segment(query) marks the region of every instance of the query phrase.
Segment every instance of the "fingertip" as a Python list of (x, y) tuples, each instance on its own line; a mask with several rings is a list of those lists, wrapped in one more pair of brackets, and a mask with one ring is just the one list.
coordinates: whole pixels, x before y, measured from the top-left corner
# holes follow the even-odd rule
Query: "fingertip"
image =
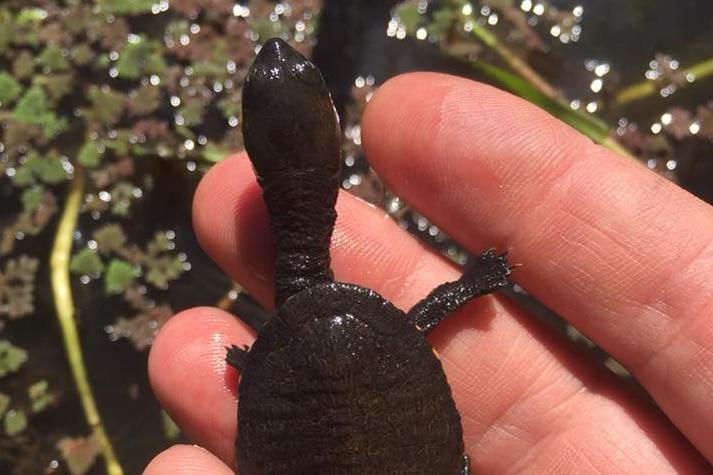
[(237, 374), (228, 367), (225, 360), (227, 347), (233, 344), (242, 345), (252, 343), (253, 336), (248, 328), (232, 315), (217, 309), (204, 307), (187, 310), (176, 315), (164, 325), (158, 335), (149, 355), (149, 375), (155, 395), (163, 407), (181, 428), (190, 440), (205, 446), (228, 462), (234, 458), (233, 442), (236, 434), (237, 409), (236, 402)]
[(235, 473), (218, 458), (206, 450), (201, 447), (193, 445), (175, 445), (165, 450), (154, 457), (143, 472), (143, 475), (235, 475)]
[(242, 283), (250, 291), (251, 295), (263, 304), (271, 303), (271, 288), (268, 284), (270, 280), (272, 255), (268, 215), (262, 199), (262, 193), (256, 181), (252, 167), (245, 152), (227, 158), (217, 163), (205, 174), (196, 191), (193, 206), (193, 222), (196, 235), (202, 247), (213, 260), (234, 279)]

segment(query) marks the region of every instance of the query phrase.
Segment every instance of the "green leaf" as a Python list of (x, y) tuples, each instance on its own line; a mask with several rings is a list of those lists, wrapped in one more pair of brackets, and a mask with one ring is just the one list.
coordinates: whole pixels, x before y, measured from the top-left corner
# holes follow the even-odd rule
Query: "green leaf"
[(135, 15), (137, 14), (150, 13), (152, 7), (156, 2), (156, 0), (102, 0), (98, 2), (101, 6), (104, 13), (121, 14)]
[(93, 238), (97, 243), (97, 246), (100, 253), (104, 255), (107, 255), (113, 252), (120, 252), (126, 244), (126, 236), (121, 226), (117, 224), (108, 224), (94, 231)]
[(105, 288), (108, 293), (120, 293), (127, 289), (134, 281), (138, 274), (137, 271), (131, 263), (118, 259), (112, 259), (110, 262), (105, 275)]
[(279, 31), (285, 27), (279, 22), (274, 22), (267, 19), (256, 19), (252, 15), (247, 17), (248, 27), (259, 36), (261, 43), (266, 41), (270, 38), (276, 36), (280, 36), (281, 31)]
[(142, 74), (143, 67), (149, 54), (149, 50), (145, 39), (141, 37), (136, 41), (125, 45), (120, 54), (116, 65), (119, 77), (134, 79), (139, 78)]
[(17, 24), (22, 25), (35, 24), (39, 24), (47, 18), (47, 11), (41, 8), (29, 7), (21, 9), (16, 18)]
[(9, 411), (5, 414), (4, 421), (4, 425), (5, 431), (8, 436), (13, 436), (17, 435), (21, 433), (26, 429), (27, 425), (27, 418), (25, 413), (21, 410), (16, 410), (14, 409)]
[(44, 187), (37, 185), (38, 186), (33, 186), (24, 190), (21, 196), (21, 201), (23, 205), (23, 209), (26, 211), (31, 211), (44, 202)]
[(88, 96), (92, 104), (92, 114), (105, 125), (110, 125), (116, 123), (121, 117), (124, 110), (125, 96), (108, 88), (104, 89), (96, 86), (91, 86), (88, 92)]
[(101, 162), (102, 154), (98, 150), (96, 144), (93, 142), (87, 142), (80, 150), (77, 157), (78, 162), (84, 166), (90, 168), (94, 168), (98, 166)]
[(4, 376), (12, 372), (16, 372), (27, 360), (27, 351), (13, 345), (8, 340), (0, 340), (0, 377)]
[(164, 435), (167, 440), (175, 440), (180, 436), (181, 432), (180, 428), (163, 409), (160, 413), (162, 426)]
[(131, 183), (125, 182), (119, 182), (111, 189), (111, 203), (112, 201), (111, 211), (114, 215), (125, 217), (129, 215), (132, 202), (135, 198), (134, 193), (134, 187)]
[(57, 117), (55, 113), (51, 108), (47, 97), (43, 89), (39, 86), (32, 86), (19, 100), (14, 112), (14, 116), (17, 121), (23, 123), (41, 126), (45, 137), (50, 138), (65, 127), (67, 122)]
[(94, 436), (90, 436), (85, 438), (79, 437), (75, 438), (65, 437), (61, 438), (56, 444), (57, 448), (60, 452), (70, 474), (75, 475), (83, 475), (89, 472), (98, 456), (101, 452), (101, 446)]
[(11, 44), (16, 37), (16, 30), (17, 26), (14, 18), (10, 12), (5, 7), (0, 10), (0, 54), (5, 54), (12, 48)]
[(144, 85), (137, 89), (135, 95), (131, 98), (130, 109), (132, 115), (147, 115), (153, 112), (161, 106), (161, 90), (160, 88), (148, 85)]
[(81, 66), (86, 65), (95, 58), (96, 55), (92, 47), (85, 43), (80, 43), (82, 44), (75, 45), (72, 51), (73, 62), (77, 65)]
[(11, 400), (9, 396), (1, 392), (0, 393), (0, 418), (3, 417), (7, 410), (9, 406)]
[(218, 147), (209, 142), (202, 150), (202, 158), (207, 161), (212, 163), (216, 163), (222, 160), (228, 156), (232, 152), (229, 150), (225, 150)]
[(63, 71), (68, 69), (70, 65), (66, 58), (64, 56), (61, 49), (55, 46), (48, 46), (40, 55), (38, 59), (39, 63), (43, 66), (50, 69), (50, 71)]
[(19, 186), (26, 186), (32, 184), (34, 180), (34, 175), (30, 169), (23, 166), (23, 167), (17, 169), (16, 174), (12, 178), (14, 183)]
[(101, 273), (104, 269), (104, 265), (100, 257), (95, 252), (90, 249), (83, 249), (71, 257), (69, 269), (72, 273), (78, 275), (96, 275)]
[(181, 116), (185, 119), (186, 125), (192, 126), (201, 124), (203, 121), (203, 116), (205, 112), (205, 108), (200, 100), (195, 99), (191, 100), (185, 101), (184, 105), (181, 107), (180, 112)]
[(55, 102), (73, 91), (76, 86), (76, 82), (73, 73), (65, 73), (61, 74), (54, 74), (46, 76), (37, 77), (37, 83), (44, 85), (52, 100)]
[(15, 58), (13, 62), (12, 69), (14, 77), (19, 78), (26, 78), (31, 76), (34, 72), (34, 56), (30, 52), (26, 50), (22, 50)]
[(32, 86), (21, 98), (14, 112), (16, 120), (26, 123), (37, 125), (42, 125), (43, 122), (42, 117), (50, 113), (48, 109), (47, 98), (42, 88), (38, 86)]
[(116, 66), (119, 77), (131, 79), (139, 79), (142, 75), (163, 73), (166, 67), (165, 62), (161, 56), (161, 49), (158, 44), (140, 35), (138, 38), (131, 42), (127, 43), (121, 51)]
[(4, 71), (0, 71), (0, 106), (5, 106), (21, 95), (22, 87), (11, 75)]
[(46, 156), (34, 153), (29, 156), (24, 166), (26, 168), (39, 180), (44, 183), (51, 184), (57, 184), (67, 179), (66, 173), (59, 158), (55, 156)]
[(156, 287), (162, 289), (166, 288), (169, 281), (177, 279), (184, 271), (183, 263), (175, 256), (167, 255), (149, 258), (146, 264), (148, 268), (145, 277), (147, 281)]
[(395, 8), (395, 13), (399, 18), (401, 23), (404, 27), (409, 35), (414, 34), (416, 30), (424, 21), (424, 17), (418, 10), (418, 6), (412, 3), (402, 3)]
[(223, 117), (227, 119), (231, 117), (240, 117), (242, 114), (242, 106), (241, 102), (239, 98), (231, 97), (226, 97), (219, 100), (217, 104), (218, 108), (221, 112)]
[(28, 393), (31, 403), (32, 413), (39, 413), (56, 403), (57, 397), (48, 391), (49, 386), (47, 380), (40, 380), (33, 384), (28, 389)]

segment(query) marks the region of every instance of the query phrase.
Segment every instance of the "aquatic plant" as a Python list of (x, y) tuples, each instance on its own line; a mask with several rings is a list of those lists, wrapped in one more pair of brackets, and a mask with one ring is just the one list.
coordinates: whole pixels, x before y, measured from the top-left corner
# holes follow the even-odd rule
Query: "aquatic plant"
[[(0, 248), (0, 332), (11, 335), (12, 321), (22, 318), (48, 318), (33, 311), (38, 270), (49, 272), (54, 304), (66, 352), (90, 432), (76, 438), (66, 437), (53, 441), (71, 474), (85, 473), (99, 453), (103, 456), (107, 474), (122, 473), (89, 384), (77, 322), (78, 309), (74, 303), (82, 287), (100, 283), (108, 300), (117, 296), (125, 303), (114, 312), (114, 321), (105, 328), (109, 340), (128, 338), (138, 350), (148, 347), (162, 324), (174, 313), (167, 288), (192, 268), (187, 253), (176, 248), (176, 230), (132, 226), (159, 178), (153, 160), (180, 162), (187, 173), (199, 172), (229, 153), (243, 149), (239, 125), (241, 84), (258, 46), (266, 37), (283, 36), (307, 54), (312, 47), (319, 2), (306, 0), (288, 2), (212, 0), (40, 0), (28, 1), (9, 0), (0, 7), (0, 180), (4, 196)], [(21, 378), (7, 380), (22, 370), (31, 353), (3, 335), (0, 339), (0, 376), (13, 385), (14, 391), (0, 392), (0, 414), (7, 439), (0, 446), (0, 466), (12, 467), (13, 473), (34, 473), (54, 467), (53, 455), (27, 457), (46, 444), (32, 444), (28, 428), (32, 416), (62, 403), (43, 380), (31, 384), (23, 400)], [(49, 269), (29, 254), (35, 238), (54, 241), (49, 252)]]

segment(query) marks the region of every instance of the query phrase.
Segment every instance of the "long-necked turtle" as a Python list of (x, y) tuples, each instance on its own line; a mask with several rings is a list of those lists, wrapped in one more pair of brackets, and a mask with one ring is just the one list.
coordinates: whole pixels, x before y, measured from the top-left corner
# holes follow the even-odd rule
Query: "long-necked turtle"
[(354, 284), (335, 282), (330, 267), (329, 245), (336, 216), (334, 208), (339, 185), (340, 141), (338, 121), (328, 90), (317, 68), (281, 39), (272, 39), (264, 44), (249, 72), (243, 91), (243, 131), (246, 149), (256, 171), (270, 217), (275, 257), (275, 313), (260, 330), (250, 350), (231, 347), (226, 360), (240, 371), (237, 457), (239, 475), (464, 475), (470, 472), (463, 445), (461, 423), (441, 364), (425, 337), (441, 320), (469, 300), (505, 286), (511, 269), (504, 256), (487, 250), (459, 280), (441, 285), (405, 314), (374, 291)]

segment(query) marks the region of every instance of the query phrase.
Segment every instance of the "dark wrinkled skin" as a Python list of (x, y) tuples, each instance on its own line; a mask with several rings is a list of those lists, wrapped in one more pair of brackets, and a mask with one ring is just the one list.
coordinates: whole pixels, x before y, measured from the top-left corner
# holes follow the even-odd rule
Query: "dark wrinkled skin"
[(227, 360), (240, 371), (237, 455), (237, 469), (243, 475), (468, 475), (468, 459), (464, 455), (461, 422), (440, 363), (424, 336), (443, 319), (469, 300), (505, 286), (511, 269), (503, 256), (487, 251), (459, 280), (439, 286), (406, 314), (372, 290), (355, 285), (334, 282), (329, 265), (329, 244), (336, 216), (334, 209), (338, 188), (340, 158), (338, 121), (327, 89), (317, 68), (281, 40), (267, 41), (251, 68), (243, 92), (244, 133), (246, 147), (257, 174), (270, 216), (276, 258), (275, 281), (276, 314), (265, 323), (251, 349), (230, 348)]

